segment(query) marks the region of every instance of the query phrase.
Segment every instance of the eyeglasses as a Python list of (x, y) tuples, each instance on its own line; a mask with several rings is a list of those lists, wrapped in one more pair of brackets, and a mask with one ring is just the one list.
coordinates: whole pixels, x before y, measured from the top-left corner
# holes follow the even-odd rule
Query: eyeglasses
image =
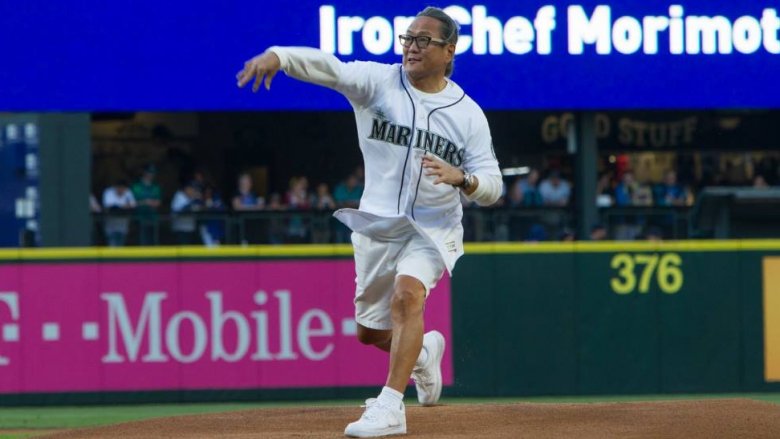
[(404, 34), (399, 36), (399, 40), (402, 46), (408, 48), (412, 46), (416, 42), (419, 49), (423, 49), (427, 48), (430, 43), (433, 43), (440, 46), (444, 46), (448, 44), (445, 40), (433, 38), (429, 36), (415, 36)]

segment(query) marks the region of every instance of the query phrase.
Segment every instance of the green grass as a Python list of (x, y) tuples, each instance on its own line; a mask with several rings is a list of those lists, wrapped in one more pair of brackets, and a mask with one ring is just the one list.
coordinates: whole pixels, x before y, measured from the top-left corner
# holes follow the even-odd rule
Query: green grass
[(221, 412), (259, 408), (271, 408), (298, 405), (345, 405), (345, 401), (331, 401), (327, 402), (242, 403), (196, 404), (125, 405), (111, 406), (39, 407), (24, 407), (0, 408), (0, 429), (44, 429), (73, 428), (111, 424), (149, 418), (205, 413)]
[[(301, 405), (301, 402), (285, 402), (283, 403), (244, 403), (192, 404), (136, 405), (104, 406), (42, 407), (24, 407), (0, 408), (0, 439), (25, 439), (34, 437), (39, 434), (34, 432), (16, 433), (2, 433), (2, 430), (44, 430), (67, 429), (90, 427), (160, 417), (206, 413), (223, 412), (259, 408), (272, 408), (296, 405)], [(344, 404), (344, 401), (329, 401), (318, 405), (334, 404)], [(316, 403), (305, 403), (310, 406)]]
[[(176, 404), (67, 407), (24, 407), (0, 408), (0, 430), (5, 430), (68, 429), (104, 425), (151, 418), (193, 414), (221, 412), (261, 408), (275, 408), (295, 406), (334, 406), (357, 405), (363, 401), (343, 400), (334, 401), (296, 401), (269, 403)], [(521, 402), (540, 403), (590, 403), (706, 399), (745, 398), (780, 404), (780, 393), (761, 393), (743, 394), (693, 394), (671, 395), (611, 396), (536, 397), (510, 398), (445, 398), (442, 402), (449, 404), (488, 404)], [(33, 437), (36, 433), (4, 433), (0, 432), (0, 439), (23, 439)]]

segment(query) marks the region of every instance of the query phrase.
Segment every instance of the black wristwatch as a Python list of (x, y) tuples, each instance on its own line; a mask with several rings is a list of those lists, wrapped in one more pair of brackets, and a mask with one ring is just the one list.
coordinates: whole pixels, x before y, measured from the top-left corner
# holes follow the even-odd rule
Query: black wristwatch
[(456, 186), (456, 187), (464, 190), (468, 190), (472, 185), (473, 183), (472, 179), (472, 175), (469, 173), (464, 171), (462, 183)]

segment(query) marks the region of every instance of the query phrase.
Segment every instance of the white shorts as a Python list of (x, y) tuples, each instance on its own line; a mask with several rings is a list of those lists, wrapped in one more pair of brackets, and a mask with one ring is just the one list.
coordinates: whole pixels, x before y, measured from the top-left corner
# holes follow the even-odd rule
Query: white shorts
[(433, 245), (417, 233), (412, 234), (409, 239), (398, 241), (377, 241), (358, 233), (352, 232), (352, 239), (355, 257), (356, 277), (355, 316), (358, 324), (371, 329), (384, 330), (392, 329), (391, 310), (391, 298), (394, 291), (395, 278), (400, 275), (410, 276), (420, 281), (426, 289), (426, 297), (441, 277), (445, 269), (444, 263), (439, 253)]

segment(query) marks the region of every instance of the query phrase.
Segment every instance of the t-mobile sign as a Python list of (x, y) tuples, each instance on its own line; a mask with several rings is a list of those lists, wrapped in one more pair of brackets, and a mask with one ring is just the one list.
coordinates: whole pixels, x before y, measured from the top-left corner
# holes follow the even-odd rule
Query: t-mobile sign
[[(388, 354), (360, 344), (355, 338), (353, 262), (346, 260), (297, 261), (82, 263), (34, 264), (0, 264), (0, 393), (275, 388), (362, 386), (384, 384)], [(426, 330), (438, 329), (450, 340), (450, 278), (443, 278), (426, 303)], [(445, 384), (453, 383), (452, 358), (448, 350), (443, 365)]]

